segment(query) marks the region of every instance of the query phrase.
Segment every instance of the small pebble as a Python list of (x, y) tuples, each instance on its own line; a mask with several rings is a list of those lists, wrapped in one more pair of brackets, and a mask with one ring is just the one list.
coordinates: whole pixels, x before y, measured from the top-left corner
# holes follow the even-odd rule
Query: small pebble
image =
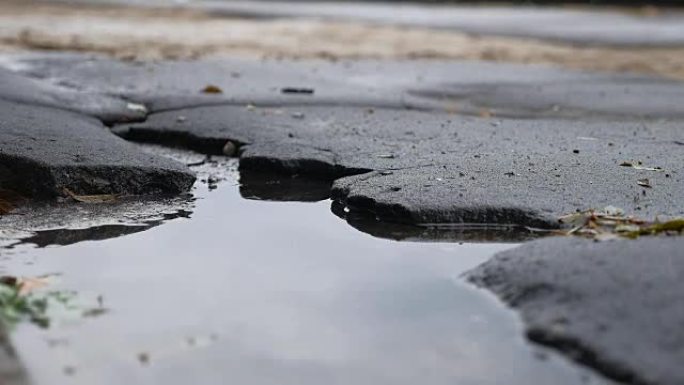
[(227, 141), (223, 147), (222, 152), (225, 156), (232, 157), (236, 156), (237, 150), (237, 146), (231, 141)]

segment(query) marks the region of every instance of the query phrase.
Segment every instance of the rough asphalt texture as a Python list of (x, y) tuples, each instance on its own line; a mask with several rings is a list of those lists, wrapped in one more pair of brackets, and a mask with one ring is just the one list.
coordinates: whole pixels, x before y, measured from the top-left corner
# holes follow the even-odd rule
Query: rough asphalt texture
[[(559, 227), (558, 216), (578, 210), (615, 205), (639, 217), (684, 216), (684, 136), (682, 129), (684, 87), (682, 83), (632, 75), (593, 74), (540, 67), (485, 63), (408, 62), (388, 63), (369, 61), (346, 63), (229, 60), (147, 64), (118, 62), (97, 57), (59, 54), (16, 57), (2, 62), (17, 72), (0, 76), (6, 84), (25, 84), (43, 96), (0, 88), (0, 183), (39, 196), (54, 197), (66, 186), (78, 193), (116, 193), (179, 192), (189, 188), (194, 179), (185, 166), (144, 152), (112, 135), (101, 122), (117, 123), (111, 130), (128, 140), (181, 145), (209, 154), (220, 154), (228, 141), (236, 145), (245, 184), (241, 190), (247, 198), (318, 200), (326, 196), (332, 182), (333, 211), (364, 231), (396, 239), (440, 238), (439, 231), (425, 227), (407, 234), (402, 224), (482, 223), (550, 228)], [(684, 379), (676, 364), (682, 359), (680, 338), (682, 304), (677, 295), (682, 252), (679, 238), (606, 243), (566, 239), (543, 240), (499, 256), (473, 273), (472, 280), (497, 292), (523, 312), (532, 339), (556, 347), (611, 376), (636, 383), (676, 384)], [(297, 183), (286, 179), (280, 194), (265, 194), (259, 180), (246, 175), (263, 171), (319, 178), (326, 182), (303, 197)], [(75, 241), (93, 235), (72, 232), (34, 240), (43, 244)], [(364, 215), (397, 223), (382, 230), (361, 219)], [(148, 113), (144, 122), (127, 123), (145, 112), (124, 102), (144, 104)], [(209, 84), (219, 87), (223, 93), (209, 95), (200, 91)], [(116, 237), (121, 229), (103, 228), (100, 233)], [(310, 91), (305, 93), (283, 92), (287, 87)], [(625, 162), (657, 170), (620, 166)], [(514, 230), (511, 237), (528, 238)]]
[[(682, 138), (678, 125), (649, 118), (681, 119), (684, 110), (678, 101), (684, 94), (682, 83), (632, 75), (593, 74), (538, 67), (477, 63), (417, 62), (386, 63), (374, 61), (347, 63), (264, 61), (217, 61), (147, 64), (125, 63), (94, 57), (84, 61), (80, 54), (19, 58), (23, 74), (68, 82), (89, 93), (97, 90), (146, 104), (151, 114), (144, 123), (119, 126), (114, 131), (131, 140), (176, 143), (210, 153), (219, 153), (228, 139), (241, 145), (241, 168), (311, 175), (331, 179), (375, 170), (383, 172), (340, 180), (333, 187), (334, 197), (386, 220), (411, 223), (480, 223), (519, 224), (536, 227), (558, 227), (557, 217), (571, 211), (615, 205), (642, 216), (680, 215)], [(618, 165), (639, 160), (647, 166), (664, 168), (664, 172), (642, 171)], [(219, 94), (205, 94), (200, 91), (209, 83), (224, 91)], [(647, 178), (654, 189), (640, 187), (636, 182)], [(311, 93), (286, 93), (287, 88), (305, 89)], [(524, 117), (528, 120), (499, 120), (500, 116)], [(467, 118), (463, 114), (480, 114), (489, 118)], [(578, 115), (584, 116), (585, 123), (570, 121)], [(433, 110), (428, 114), (407, 109)]]
[(506, 302), (520, 311), (526, 324), (527, 334), (532, 340), (558, 348), (574, 359), (599, 369), (605, 374), (627, 383), (673, 385), (684, 383), (684, 336), (681, 331), (684, 320), (684, 280), (684, 237), (653, 237), (630, 241), (597, 242), (574, 238), (556, 238), (536, 241), (499, 254), (470, 273), (468, 278), (478, 285), (490, 289)]
[[(682, 172), (684, 151), (677, 141), (682, 139), (679, 123), (617, 123), (533, 120), (495, 120), (413, 111), (335, 107), (308, 107), (269, 109), (229, 106), (212, 106), (153, 114), (145, 123), (132, 124), (119, 132), (128, 139), (158, 142), (182, 142), (210, 153), (219, 151), (228, 139), (242, 144), (240, 168), (312, 175), (330, 179), (357, 174), (335, 181), (332, 196), (353, 208), (369, 212), (383, 220), (407, 223), (473, 223), (514, 224), (545, 228), (559, 227), (558, 216), (576, 211), (613, 205), (624, 208), (629, 214), (651, 217), (658, 215), (684, 215), (680, 202), (684, 199)], [(665, 171), (649, 171), (620, 166), (621, 162), (638, 160), (651, 167), (660, 167)], [(648, 179), (652, 189), (638, 185), (640, 179)]]
[(75, 86), (64, 82), (60, 85), (53, 84), (48, 81), (42, 81), (21, 76), (6, 69), (0, 69), (0, 100), (11, 101), (25, 104), (58, 108), (73, 111), (95, 117), (107, 124), (121, 122), (141, 120), (145, 118), (146, 112), (143, 106), (128, 102), (122, 99), (98, 93), (81, 91)]
[[(562, 70), (545, 66), (479, 62), (420, 61), (387, 61), (365, 60), (333, 63), (324, 61), (250, 60), (231, 59), (150, 63), (123, 62), (90, 55), (58, 54), (9, 57), (7, 62), (26, 76), (69, 84), (87, 93), (102, 93), (145, 104), (150, 112), (210, 105), (303, 106), (347, 106), (444, 111), (461, 115), (480, 115), (487, 112), (495, 117), (587, 119), (601, 118), (622, 119), (684, 119), (684, 106), (678, 101), (684, 98), (682, 82), (648, 76)], [(290, 87), (312, 89), (314, 94), (283, 93), (282, 89)], [(222, 90), (222, 94), (204, 94), (200, 92), (206, 85), (215, 85)]]
[(153, 193), (177, 193), (188, 190), (194, 181), (194, 175), (182, 165), (164, 158), (140, 152), (135, 146), (113, 135), (96, 119), (57, 109), (0, 101), (0, 187), (19, 192), (27, 197), (50, 198), (69, 195), (64, 189), (80, 195), (112, 194), (133, 195)]

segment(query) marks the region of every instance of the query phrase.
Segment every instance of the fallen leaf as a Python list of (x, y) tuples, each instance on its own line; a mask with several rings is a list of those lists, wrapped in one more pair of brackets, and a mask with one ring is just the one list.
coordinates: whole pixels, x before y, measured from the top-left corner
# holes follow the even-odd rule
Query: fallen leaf
[(78, 195), (73, 192), (67, 188), (63, 188), (64, 193), (76, 201), (84, 203), (106, 203), (113, 202), (117, 200), (117, 195), (111, 194), (86, 195)]
[(25, 295), (36, 289), (47, 286), (49, 283), (47, 277), (37, 277), (33, 278), (29, 277), (1, 276), (0, 279), (0, 284), (11, 287), (17, 290), (18, 295)]
[(24, 278), (19, 278), (16, 286), (18, 287), (18, 292), (21, 296), (29, 293), (36, 289), (44, 287), (49, 285), (49, 281), (45, 278), (34, 278), (22, 277)]
[(623, 210), (608, 205), (603, 211), (588, 210), (565, 215), (559, 218), (560, 223), (571, 225), (570, 229), (557, 232), (557, 234), (566, 235), (573, 235), (587, 237), (599, 241), (620, 238), (629, 238), (631, 239), (646, 235), (655, 235), (663, 233), (680, 233), (684, 232), (684, 218), (679, 218), (664, 222), (660, 222), (656, 221), (652, 222), (630, 216), (625, 216)]
[(206, 86), (201, 90), (202, 93), (213, 94), (219, 94), (223, 93), (222, 89), (217, 86), (211, 84)]

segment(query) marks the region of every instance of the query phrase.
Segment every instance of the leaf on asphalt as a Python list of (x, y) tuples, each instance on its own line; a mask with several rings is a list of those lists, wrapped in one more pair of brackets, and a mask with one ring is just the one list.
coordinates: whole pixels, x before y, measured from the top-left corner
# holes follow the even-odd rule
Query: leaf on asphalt
[(86, 195), (80, 195), (76, 194), (67, 188), (64, 188), (64, 193), (76, 201), (84, 203), (107, 203), (116, 201), (118, 199), (117, 195), (111, 194)]
[(630, 167), (639, 170), (652, 171), (656, 171), (660, 172), (664, 171), (664, 169), (660, 167), (647, 167), (642, 165), (642, 162), (639, 161), (635, 162), (630, 161), (627, 161), (620, 163), (620, 166), (626, 167)]
[(19, 295), (24, 295), (28, 294), (36, 289), (44, 287), (49, 285), (49, 280), (50, 276), (32, 277), (1, 276), (0, 277), (0, 284), (12, 287), (16, 289)]
[(562, 216), (558, 219), (560, 223), (568, 225), (569, 229), (560, 231), (559, 234), (564, 235), (573, 235), (587, 237), (598, 241), (609, 240), (620, 238), (635, 238), (646, 235), (672, 234), (684, 232), (684, 218), (673, 219), (668, 221), (662, 222), (657, 221), (651, 222), (631, 216), (625, 216), (622, 210), (613, 206), (609, 206), (601, 211), (589, 210), (574, 213)]
[(49, 281), (45, 278), (40, 277), (36, 278), (31, 278), (25, 277), (19, 279), (18, 287), (20, 295), (24, 295), (29, 293), (35, 290), (49, 285)]
[(201, 91), (202, 93), (213, 94), (219, 94), (223, 93), (222, 89), (215, 85), (210, 85), (212, 84), (205, 86)]
[(679, 219), (668, 220), (670, 221), (652, 223), (645, 226), (640, 227), (640, 229), (636, 231), (630, 231), (624, 235), (630, 238), (635, 238), (639, 236), (648, 235), (656, 235), (664, 233), (680, 233), (684, 232), (684, 218), (677, 218)]

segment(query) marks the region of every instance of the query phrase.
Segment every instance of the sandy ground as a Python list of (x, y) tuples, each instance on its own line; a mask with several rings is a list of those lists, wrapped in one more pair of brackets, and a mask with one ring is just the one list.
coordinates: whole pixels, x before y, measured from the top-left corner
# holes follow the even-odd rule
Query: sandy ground
[(302, 58), (429, 58), (504, 61), (520, 63), (543, 63), (583, 69), (650, 73), (684, 79), (684, 48), (611, 48), (581, 47), (517, 38), (481, 37), (450, 31), (375, 25), (360, 23), (311, 20), (262, 20), (212, 17), (199, 11), (172, 9), (144, 9), (97, 5), (73, 7), (69, 5), (2, 2), (0, 6), (0, 51), (33, 50), (70, 50), (103, 53), (130, 60), (171, 59), (189, 59), (215, 55)]

